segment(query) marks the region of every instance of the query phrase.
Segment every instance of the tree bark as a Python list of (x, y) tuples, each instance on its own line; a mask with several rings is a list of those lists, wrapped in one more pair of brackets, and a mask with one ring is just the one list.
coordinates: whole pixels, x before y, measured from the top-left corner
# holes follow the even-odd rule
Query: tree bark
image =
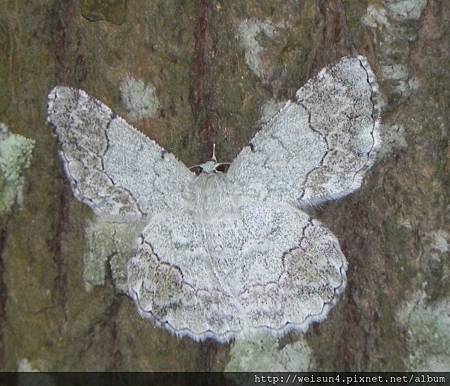
[[(450, 368), (450, 351), (438, 343), (450, 340), (446, 326), (450, 304), (450, 268), (448, 250), (448, 138), (450, 99), (450, 4), (444, 0), (303, 0), (299, 1), (121, 0), (102, 1), (50, 0), (22, 1), (6, 0), (0, 12), (0, 120), (14, 132), (36, 140), (21, 207), (17, 205), (0, 223), (0, 370), (34, 369), (44, 371), (124, 370), (129, 371), (223, 370), (240, 359), (235, 342), (220, 344), (210, 340), (200, 343), (178, 338), (140, 318), (131, 299), (118, 292), (107, 276), (104, 285), (87, 289), (83, 276), (87, 222), (95, 217), (89, 209), (75, 199), (64, 176), (54, 136), (46, 123), (47, 94), (56, 84), (82, 88), (105, 103), (189, 166), (209, 160), (214, 142), (220, 161), (231, 161), (256, 132), (264, 111), (290, 98), (301, 85), (323, 67), (346, 55), (365, 54), (374, 70), (384, 98), (381, 153), (359, 192), (315, 210), (315, 215), (338, 237), (349, 264), (347, 289), (324, 323), (314, 326), (303, 336), (293, 333), (280, 340), (274, 354), (301, 342), (308, 347), (309, 370), (361, 371)], [(158, 114), (134, 119), (121, 98), (121, 86), (126, 78), (135, 78), (153, 86), (159, 101)], [(288, 366), (293, 370), (305, 369), (294, 356)], [(438, 334), (435, 344), (427, 336), (432, 330)]]

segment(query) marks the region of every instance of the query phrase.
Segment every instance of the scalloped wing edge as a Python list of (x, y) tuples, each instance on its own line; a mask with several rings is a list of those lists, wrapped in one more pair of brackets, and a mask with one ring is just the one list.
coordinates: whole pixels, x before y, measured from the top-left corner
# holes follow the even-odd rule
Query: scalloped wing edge
[(275, 338), (280, 338), (291, 332), (306, 333), (312, 323), (320, 323), (326, 319), (329, 313), (337, 303), (343, 294), (347, 285), (347, 278), (346, 273), (348, 266), (346, 259), (344, 258), (339, 269), (342, 279), (341, 283), (334, 289), (334, 293), (331, 300), (323, 303), (322, 310), (317, 314), (310, 315), (304, 319), (302, 323), (287, 322), (281, 328), (275, 328), (264, 326), (252, 327), (248, 329), (240, 331), (231, 330), (224, 333), (216, 333), (211, 330), (196, 332), (186, 328), (177, 329), (172, 324), (167, 321), (162, 321), (153, 315), (152, 311), (147, 311), (142, 308), (140, 304), (139, 297), (135, 291), (128, 291), (128, 294), (133, 300), (140, 316), (145, 320), (151, 320), (156, 326), (167, 330), (178, 338), (182, 338), (187, 337), (197, 342), (202, 342), (208, 339), (213, 339), (220, 343), (227, 343), (235, 339), (248, 339), (263, 334), (269, 334)]

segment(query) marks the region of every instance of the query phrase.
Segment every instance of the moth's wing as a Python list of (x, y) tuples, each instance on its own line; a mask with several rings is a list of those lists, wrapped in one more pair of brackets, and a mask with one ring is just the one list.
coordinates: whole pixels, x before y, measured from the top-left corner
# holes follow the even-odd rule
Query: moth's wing
[(142, 233), (135, 255), (128, 264), (128, 280), (129, 294), (134, 300), (141, 315), (145, 318), (149, 318), (178, 335), (187, 335), (194, 339), (199, 340), (210, 336), (220, 340), (226, 340), (234, 335), (233, 326), (245, 317), (224, 287), (227, 278), (216, 270), (216, 262), (205, 238), (205, 231), (197, 211), (185, 208), (176, 212), (166, 211), (152, 217), (149, 224)]
[(177, 212), (163, 212), (153, 217), (143, 233), (135, 256), (129, 263), (128, 276), (129, 292), (134, 299), (142, 316), (151, 318), (177, 335), (188, 335), (198, 340), (210, 337), (223, 341), (239, 336), (250, 336), (263, 330), (267, 330), (276, 335), (283, 335), (292, 328), (305, 331), (312, 322), (323, 320), (345, 287), (346, 279), (346, 261), (333, 234), (317, 221), (289, 204), (225, 200), (216, 200), (216, 206), (209, 202), (211, 212), (203, 212), (201, 220), (197, 211), (186, 208)]
[(176, 207), (180, 201), (180, 194), (186, 191), (194, 176), (181, 162), (150, 139), (136, 130), (102, 103), (81, 90), (67, 87), (56, 86), (49, 95), (48, 106), (48, 121), (53, 127), (60, 143), (60, 155), (64, 162), (65, 171), (75, 196), (90, 207), (98, 214), (144, 215), (170, 207)]
[(258, 199), (288, 200), (304, 207), (339, 198), (352, 192), (360, 187), (364, 175), (374, 162), (379, 143), (379, 113), (376, 106), (375, 97), (378, 89), (373, 73), (364, 57), (345, 57), (334, 65), (325, 68), (298, 90), (294, 99), (286, 104), (255, 136), (247, 147), (242, 150), (230, 167), (227, 173), (229, 181), (241, 194)]
[[(247, 310), (248, 325), (252, 326), (255, 330), (266, 329), (276, 336), (282, 336), (291, 330), (305, 332), (313, 322), (321, 322), (326, 318), (331, 308), (335, 305), (346, 286), (346, 278), (347, 262), (341, 250), (337, 239), (323, 224), (305, 215), (301, 223), (302, 230), (298, 235), (297, 242), (287, 243), (288, 239), (284, 238), (278, 241), (278, 246), (282, 253), (266, 253), (263, 259), (257, 257), (258, 264), (251, 270), (258, 273), (259, 279), (254, 278), (245, 285), (240, 297), (242, 306)], [(295, 229), (293, 222), (284, 222), (285, 232)], [(268, 276), (278, 274), (274, 280)], [(254, 217), (257, 218), (257, 212)]]

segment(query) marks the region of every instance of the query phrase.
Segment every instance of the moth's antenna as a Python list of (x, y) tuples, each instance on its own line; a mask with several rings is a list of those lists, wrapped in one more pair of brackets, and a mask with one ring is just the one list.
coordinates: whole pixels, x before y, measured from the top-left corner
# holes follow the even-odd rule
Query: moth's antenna
[(217, 159), (215, 153), (215, 142), (213, 145), (213, 153), (211, 159), (215, 162), (217, 163)]

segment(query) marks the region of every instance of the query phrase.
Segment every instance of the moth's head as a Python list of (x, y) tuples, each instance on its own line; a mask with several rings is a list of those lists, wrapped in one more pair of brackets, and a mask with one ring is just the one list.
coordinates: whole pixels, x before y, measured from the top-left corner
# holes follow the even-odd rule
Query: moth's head
[(221, 164), (219, 163), (218, 163), (213, 160), (210, 160), (206, 162), (197, 166), (201, 169), (201, 173), (207, 174), (218, 173), (217, 166)]
[(195, 168), (196, 170), (196, 175), (205, 174), (223, 173), (227, 170), (227, 166), (231, 163), (225, 162), (226, 163), (218, 162), (215, 153), (215, 144), (213, 144), (213, 151), (212, 156), (210, 160), (202, 164), (196, 165), (189, 168), (191, 169)]

